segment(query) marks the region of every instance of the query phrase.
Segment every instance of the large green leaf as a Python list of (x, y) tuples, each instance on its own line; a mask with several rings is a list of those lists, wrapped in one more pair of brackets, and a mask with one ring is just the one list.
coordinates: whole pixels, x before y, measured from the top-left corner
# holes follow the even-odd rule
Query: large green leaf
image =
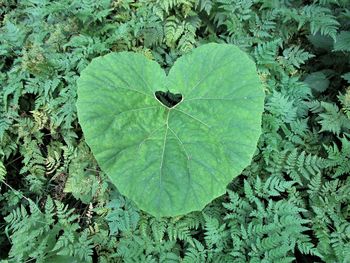
[[(157, 63), (139, 54), (127, 52), (113, 53), (94, 59), (82, 73), (78, 83), (78, 115), (86, 140), (99, 164), (122, 193), (133, 200), (140, 208), (156, 216), (174, 216), (201, 209), (213, 199), (223, 194), (228, 183), (250, 163), (261, 131), (261, 116), (263, 109), (264, 94), (254, 64), (245, 53), (234, 46), (223, 44), (206, 44), (179, 58), (167, 76)], [(169, 92), (182, 95), (181, 101), (172, 108), (166, 106), (154, 95), (158, 91)]]

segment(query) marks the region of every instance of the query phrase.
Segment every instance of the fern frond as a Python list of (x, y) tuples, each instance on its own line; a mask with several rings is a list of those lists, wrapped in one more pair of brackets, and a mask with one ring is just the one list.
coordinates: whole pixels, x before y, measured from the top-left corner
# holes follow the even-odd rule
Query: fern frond
[(335, 143), (332, 148), (332, 146), (324, 146), (327, 152), (328, 156), (327, 160), (325, 161), (326, 167), (331, 168), (334, 173), (335, 174), (331, 174), (331, 177), (336, 178), (344, 174), (346, 174), (350, 172), (350, 158), (349, 154), (350, 150), (350, 140), (348, 140), (345, 136), (341, 138), (340, 137), (341, 144), (341, 148), (339, 148)]
[(345, 129), (350, 129), (350, 120), (342, 113), (340, 111), (337, 105), (330, 103), (325, 102), (321, 102), (321, 106), (325, 109), (324, 113), (319, 114), (320, 119), (318, 122), (321, 126), (322, 127), (320, 131), (329, 131), (334, 133), (338, 136), (342, 130)]
[(273, 69), (276, 67), (277, 61), (276, 62), (277, 58), (278, 49), (280, 48), (282, 41), (281, 39), (276, 39), (276, 40), (260, 44), (255, 48), (254, 53), (254, 54), (257, 64), (261, 66), (258, 68), (262, 68), (265, 67), (269, 69)]
[(165, 36), (165, 40), (167, 45), (171, 47), (174, 47), (176, 42), (180, 38), (184, 31), (184, 21), (180, 22), (175, 16), (171, 16), (166, 19), (164, 28)]
[(0, 183), (5, 180), (6, 174), (6, 169), (2, 161), (0, 161)]
[(327, 35), (333, 37), (331, 38), (336, 39), (336, 36), (337, 30), (340, 24), (332, 14), (330, 9), (322, 7), (315, 5), (310, 5), (303, 7), (303, 8), (301, 12), (302, 16), (304, 16), (310, 24), (310, 30), (313, 35), (314, 35), (319, 32), (323, 35)]
[(288, 68), (292, 72), (296, 67), (297, 69), (309, 59), (315, 56), (306, 51), (299, 46), (292, 46), (288, 48), (283, 50), (283, 56), (279, 58), (282, 66)]

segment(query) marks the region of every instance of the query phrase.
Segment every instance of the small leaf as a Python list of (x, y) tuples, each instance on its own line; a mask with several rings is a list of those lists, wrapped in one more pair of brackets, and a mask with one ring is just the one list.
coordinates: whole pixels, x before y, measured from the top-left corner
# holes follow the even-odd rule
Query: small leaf
[(350, 51), (350, 31), (341, 31), (337, 36), (336, 41), (334, 44), (334, 50), (337, 51)]
[(319, 72), (314, 72), (310, 74), (307, 75), (304, 81), (307, 85), (308, 84), (311, 89), (318, 92), (322, 92), (326, 90), (327, 89), (329, 85), (329, 81), (326, 76), (322, 71), (317, 71)]
[(345, 80), (350, 84), (350, 72), (343, 74), (341, 77)]

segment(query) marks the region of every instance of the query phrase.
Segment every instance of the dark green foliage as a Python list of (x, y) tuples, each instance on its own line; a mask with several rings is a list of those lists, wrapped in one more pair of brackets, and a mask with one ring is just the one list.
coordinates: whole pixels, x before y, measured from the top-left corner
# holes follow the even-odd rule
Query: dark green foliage
[[(92, 1), (88, 0), (32, 1), (3, 0), (0, 4), (0, 214), (0, 262), (93, 262), (133, 262), (294, 262), (350, 262), (350, 35), (350, 4), (348, 0), (282, 1), (258, 0), (250, 1), (228, 0), (114, 0)], [(84, 140), (76, 117), (76, 79), (92, 58), (114, 51), (133, 50), (155, 60), (168, 70), (177, 58), (197, 46), (208, 42), (222, 42), (235, 44), (250, 54), (255, 61), (267, 96), (263, 124), (263, 130), (253, 162), (231, 184), (227, 193), (210, 204), (202, 211), (175, 218), (155, 219), (139, 210), (108, 183), (108, 178), (101, 172)]]
[(7, 224), (5, 232), (10, 234), (10, 238), (12, 243), (12, 247), (9, 253), (9, 257), (10, 261), (21, 262), (29, 258), (34, 258), (39, 262), (45, 262), (59, 260), (69, 260), (79, 262), (90, 262), (92, 253), (92, 240), (88, 237), (89, 233), (87, 229), (78, 234), (77, 230), (81, 228), (77, 222), (79, 215), (73, 213), (73, 209), (68, 209), (68, 207), (57, 201), (54, 203), (49, 196), (44, 208), (44, 213), (32, 202), (29, 203), (30, 213), (29, 215), (24, 206), (20, 206), (4, 218)]

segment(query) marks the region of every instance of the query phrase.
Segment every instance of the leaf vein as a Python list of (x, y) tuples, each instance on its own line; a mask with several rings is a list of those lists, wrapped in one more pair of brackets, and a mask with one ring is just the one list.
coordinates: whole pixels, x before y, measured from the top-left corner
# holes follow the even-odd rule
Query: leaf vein
[(183, 111), (176, 108), (172, 109), (179, 112), (181, 112), (183, 114), (188, 116), (197, 121), (203, 125), (209, 128), (210, 128), (210, 126), (204, 122), (199, 119), (188, 113)]

